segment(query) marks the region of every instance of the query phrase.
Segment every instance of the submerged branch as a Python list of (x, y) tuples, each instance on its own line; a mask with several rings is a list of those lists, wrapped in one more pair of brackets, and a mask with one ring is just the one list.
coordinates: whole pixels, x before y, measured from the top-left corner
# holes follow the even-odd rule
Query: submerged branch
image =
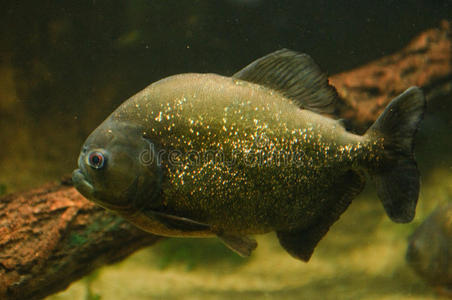
[(70, 283), (84, 276), (100, 266), (121, 260), (140, 248), (155, 243), (159, 237), (141, 231), (119, 217), (110, 213), (86, 200), (72, 187), (63, 183), (46, 185), (40, 188), (20, 194), (13, 194), (0, 199), (0, 299), (39, 299), (66, 288)]
[(452, 32), (450, 23), (443, 21), (441, 28), (429, 30), (419, 35), (404, 49), (392, 55), (387, 56), (347, 72), (336, 75), (330, 78), (331, 84), (335, 86), (342, 100), (339, 107), (339, 114), (341, 118), (352, 121), (357, 128), (364, 129), (373, 123), (390, 101), (409, 87), (414, 85), (422, 87), (427, 97), (427, 101), (434, 101), (452, 93)]
[[(73, 187), (66, 183), (46, 185), (38, 189), (23, 193), (8, 195), (0, 199), (0, 299), (39, 299), (66, 288), (70, 283), (80, 278), (100, 266), (121, 260), (142, 247), (153, 244), (161, 238), (143, 232), (116, 216), (96, 206), (82, 197)], [(425, 89), (429, 102), (452, 93), (452, 42), (450, 26), (445, 21), (441, 28), (427, 31), (412, 41), (410, 45), (399, 52), (353, 70), (332, 77), (331, 82), (337, 89), (342, 99), (339, 111), (341, 118), (353, 120), (356, 126), (363, 128), (373, 122), (390, 100), (410, 86), (417, 85)]]

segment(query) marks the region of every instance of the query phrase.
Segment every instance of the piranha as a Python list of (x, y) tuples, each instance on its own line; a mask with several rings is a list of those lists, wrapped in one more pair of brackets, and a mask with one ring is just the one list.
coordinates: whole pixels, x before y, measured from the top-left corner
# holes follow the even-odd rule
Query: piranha
[(101, 206), (118, 214), (145, 231), (158, 235), (172, 237), (217, 237), (228, 247), (242, 256), (249, 256), (258, 244), (249, 236), (275, 231), (282, 247), (295, 258), (308, 261), (318, 243), (364, 187), (367, 173), (375, 181), (377, 193), (389, 217), (396, 222), (410, 222), (414, 216), (419, 192), (419, 175), (413, 153), (413, 139), (425, 110), (425, 99), (420, 88), (412, 87), (394, 99), (364, 135), (357, 135), (347, 131), (340, 120), (335, 120), (328, 115), (334, 113), (338, 95), (310, 56), (283, 49), (260, 58), (230, 77), (213, 74), (181, 74), (165, 78), (150, 85), (123, 103), (102, 123), (92, 132), (83, 145), (78, 161), (78, 169), (73, 172), (73, 183), (81, 194)]
[(434, 210), (414, 232), (410, 237), (406, 254), (406, 259), (408, 263), (418, 275), (431, 285), (440, 294), (448, 298), (452, 298), (452, 202), (448, 204), (440, 206)]

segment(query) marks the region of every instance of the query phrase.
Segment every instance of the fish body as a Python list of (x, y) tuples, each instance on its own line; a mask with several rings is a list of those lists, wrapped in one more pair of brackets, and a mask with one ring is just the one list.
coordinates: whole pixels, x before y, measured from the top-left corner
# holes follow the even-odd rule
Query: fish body
[[(212, 225), (213, 233), (217, 228), (225, 227), (242, 234), (247, 234), (300, 226), (313, 221), (311, 215), (322, 206), (322, 200), (327, 198), (337, 179), (343, 176), (359, 161), (370, 161), (368, 154), (382, 151), (382, 143), (348, 133), (337, 121), (306, 110), (299, 110), (295, 104), (270, 90), (254, 84), (212, 74), (184, 74), (168, 78), (149, 87), (117, 110), (97, 134), (103, 135), (116, 129), (117, 124), (137, 120), (134, 126), (142, 128), (141, 135), (147, 138), (166, 177), (162, 185), (163, 195), (154, 203), (149, 203), (150, 207), (173, 215), (180, 215)], [(179, 234), (168, 228), (168, 235)], [(198, 236), (198, 231), (190, 233)], [(149, 102), (150, 95), (155, 98)], [(203, 231), (200, 235), (208, 234)]]
[[(425, 100), (419, 88), (411, 88), (395, 99), (365, 135), (359, 136), (346, 131), (340, 122), (321, 114), (333, 112), (337, 93), (309, 56), (286, 50), (280, 50), (256, 61), (231, 77), (209, 74), (184, 74), (168, 77), (152, 84), (125, 102), (106, 119), (88, 138), (79, 157), (79, 169), (73, 172), (73, 181), (82, 194), (104, 207), (116, 212), (144, 230), (158, 235), (171, 236), (219, 237), (227, 246), (246, 257), (257, 245), (248, 235), (276, 231), (282, 246), (297, 259), (308, 260), (316, 245), (365, 185), (365, 171), (375, 177), (378, 192), (390, 217), (399, 223), (412, 220), (418, 195), (419, 179), (412, 152), (412, 140), (425, 109)], [(399, 188), (391, 186), (396, 180), (401, 184)], [(400, 176), (399, 171), (407, 172), (407, 176)]]
[(452, 204), (448, 204), (437, 208), (415, 231), (409, 239), (409, 244), (407, 249), (406, 258), (410, 266), (424, 279), (431, 285), (436, 288), (438, 292), (452, 298)]

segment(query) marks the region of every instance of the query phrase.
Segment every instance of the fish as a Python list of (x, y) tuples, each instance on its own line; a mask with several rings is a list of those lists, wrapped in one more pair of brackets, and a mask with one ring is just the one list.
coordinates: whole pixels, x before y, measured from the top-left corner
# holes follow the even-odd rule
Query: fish
[(406, 254), (406, 259), (410, 267), (422, 278), (433, 287), (438, 293), (450, 298), (452, 298), (452, 202), (438, 207), (421, 223), (421, 224), (413, 233), (409, 238)]
[(153, 83), (124, 102), (87, 137), (78, 159), (78, 167), (72, 175), (74, 185), (82, 195), (108, 210), (113, 211), (143, 230), (156, 235), (171, 237), (217, 237), (229, 248), (242, 256), (249, 256), (258, 245), (252, 235), (275, 232), (282, 247), (297, 260), (308, 261), (319, 242), (364, 187), (367, 173), (375, 180), (377, 193), (389, 217), (397, 223), (410, 222), (414, 217), (419, 191), (419, 174), (413, 152), (415, 134), (423, 117), (426, 103), (422, 90), (413, 86), (394, 99), (364, 135), (356, 135), (346, 130), (342, 121), (333, 118), (338, 102), (338, 94), (325, 75), (309, 55), (282, 48), (256, 60), (230, 77), (213, 74), (192, 73), (173, 75)]

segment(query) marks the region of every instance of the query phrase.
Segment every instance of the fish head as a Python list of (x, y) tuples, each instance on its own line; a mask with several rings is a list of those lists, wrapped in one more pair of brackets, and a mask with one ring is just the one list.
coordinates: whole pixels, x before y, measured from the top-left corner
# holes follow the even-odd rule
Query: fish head
[(106, 121), (90, 134), (82, 147), (78, 160), (78, 169), (74, 170), (72, 176), (74, 186), (83, 196), (105, 208), (119, 212), (133, 212), (152, 201), (159, 195), (161, 174), (160, 169), (154, 158), (153, 144), (145, 137), (140, 126), (124, 122), (110, 122)]

